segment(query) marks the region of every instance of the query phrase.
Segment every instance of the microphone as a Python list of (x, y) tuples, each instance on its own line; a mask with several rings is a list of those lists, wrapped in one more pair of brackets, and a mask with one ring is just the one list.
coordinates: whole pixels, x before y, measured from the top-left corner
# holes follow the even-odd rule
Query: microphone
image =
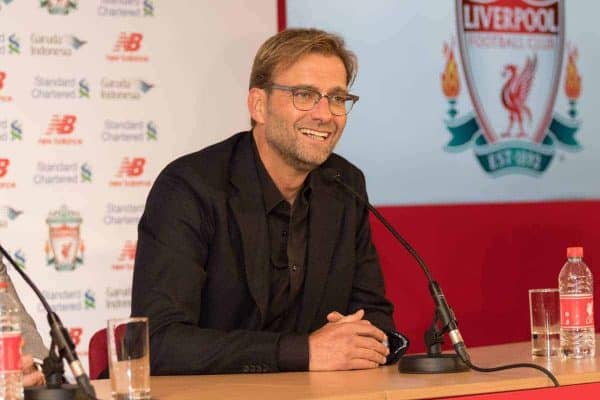
[[(368, 208), (373, 214), (413, 257), (417, 262), (426, 276), (429, 283), (429, 290), (436, 307), (435, 315), (432, 325), (425, 334), (425, 341), (429, 352), (425, 355), (417, 355), (405, 356), (400, 359), (398, 368), (400, 372), (411, 373), (434, 373), (457, 372), (468, 370), (469, 368), (480, 372), (490, 372), (513, 368), (534, 368), (545, 374), (551, 379), (555, 386), (559, 386), (559, 383), (552, 373), (545, 368), (531, 363), (525, 363), (513, 364), (490, 368), (482, 368), (472, 364), (466, 346), (458, 328), (458, 324), (453, 311), (448, 304), (439, 284), (434, 280), (425, 262), (416, 251), (375, 208), (368, 201), (365, 197), (343, 181), (341, 173), (334, 168), (323, 168), (322, 173), (323, 178), (329, 183), (333, 183), (338, 185)], [(441, 354), (442, 335), (448, 333), (456, 354)], [(437, 326), (438, 319), (442, 326), (440, 331)]]
[[(438, 283), (434, 281), (428, 268), (418, 253), (372, 205), (360, 194), (354, 189), (343, 181), (340, 172), (332, 168), (327, 168), (322, 171), (323, 178), (328, 182), (337, 184), (367, 207), (386, 228), (416, 260), (428, 279), (430, 292), (436, 305), (436, 316), (434, 320), (432, 329), (437, 334), (437, 338), (432, 338), (433, 344), (429, 347), (427, 356), (405, 356), (400, 360), (402, 372), (426, 373), (447, 372), (457, 372), (469, 369), (464, 360), (469, 360), (469, 356), (466, 350), (466, 346), (458, 329), (457, 323), (453, 312), (449, 306)], [(441, 335), (436, 327), (439, 316), (443, 329), (441, 333), (447, 331), (460, 360), (456, 356), (441, 354)]]
[[(52, 309), (41, 292), (24, 271), (20, 268), (0, 243), (0, 252), (10, 263), (36, 294), (47, 313), (47, 319), (49, 324), (52, 341), (48, 357), (44, 361), (43, 370), (47, 383), (47, 387), (37, 388), (25, 388), (25, 399), (71, 399), (75, 398), (72, 392), (78, 386), (70, 385), (61, 385), (62, 374), (63, 370), (62, 365), (62, 358), (66, 359), (71, 371), (77, 382), (79, 387), (88, 398), (96, 399), (96, 393), (78, 357), (73, 343), (70, 336), (59, 317)], [(60, 357), (54, 353), (57, 349)], [(58, 371), (60, 376), (55, 376)]]

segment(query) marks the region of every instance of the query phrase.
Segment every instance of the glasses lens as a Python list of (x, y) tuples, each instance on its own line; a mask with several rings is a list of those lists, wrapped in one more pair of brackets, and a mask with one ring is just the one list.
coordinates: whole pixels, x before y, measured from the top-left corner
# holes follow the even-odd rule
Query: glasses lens
[(355, 101), (351, 98), (346, 96), (334, 96), (329, 97), (329, 103), (332, 114), (340, 116), (348, 114), (351, 110)]
[[(311, 111), (322, 98), (321, 94), (313, 90), (296, 88), (292, 92), (294, 105), (298, 110), (305, 111)], [(355, 101), (353, 98), (346, 95), (340, 95), (332, 94), (334, 95), (325, 96), (328, 101), (330, 111), (333, 115), (340, 116), (348, 114), (353, 107)]]
[(312, 109), (319, 100), (320, 94), (316, 92), (310, 90), (300, 89), (296, 89), (293, 93), (293, 98), (294, 104), (299, 110), (304, 111), (308, 111)]

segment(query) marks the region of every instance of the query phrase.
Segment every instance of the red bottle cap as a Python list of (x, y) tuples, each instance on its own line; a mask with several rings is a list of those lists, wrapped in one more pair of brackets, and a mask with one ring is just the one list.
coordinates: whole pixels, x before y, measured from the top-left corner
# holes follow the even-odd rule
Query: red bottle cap
[(567, 257), (570, 258), (582, 258), (583, 256), (583, 247), (568, 247), (567, 250)]
[(4, 289), (8, 287), (8, 282), (4, 281), (0, 281), (0, 289)]

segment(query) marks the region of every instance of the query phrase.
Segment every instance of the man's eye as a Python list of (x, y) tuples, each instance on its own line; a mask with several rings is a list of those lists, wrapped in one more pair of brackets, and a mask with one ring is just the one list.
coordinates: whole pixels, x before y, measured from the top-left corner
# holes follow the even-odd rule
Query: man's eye
[(313, 98), (314, 96), (314, 94), (312, 92), (304, 90), (297, 90), (295, 94), (295, 95), (298, 99), (305, 100), (309, 100)]
[(346, 102), (347, 98), (347, 96), (343, 95), (334, 95), (331, 97), (333, 101), (334, 102), (338, 104), (342, 104)]

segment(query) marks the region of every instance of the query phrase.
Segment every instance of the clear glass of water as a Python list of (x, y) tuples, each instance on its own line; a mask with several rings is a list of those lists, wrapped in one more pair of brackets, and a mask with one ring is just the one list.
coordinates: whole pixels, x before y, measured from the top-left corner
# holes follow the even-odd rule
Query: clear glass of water
[(559, 293), (558, 288), (546, 288), (544, 289), (529, 289), (529, 296), (530, 313), (531, 331), (532, 353), (533, 356), (549, 357), (558, 355), (560, 348), (560, 324)]
[(112, 398), (120, 400), (135, 400), (150, 399), (149, 339), (148, 334), (148, 319), (144, 317), (131, 317), (133, 318), (113, 319), (108, 321), (107, 337)]

